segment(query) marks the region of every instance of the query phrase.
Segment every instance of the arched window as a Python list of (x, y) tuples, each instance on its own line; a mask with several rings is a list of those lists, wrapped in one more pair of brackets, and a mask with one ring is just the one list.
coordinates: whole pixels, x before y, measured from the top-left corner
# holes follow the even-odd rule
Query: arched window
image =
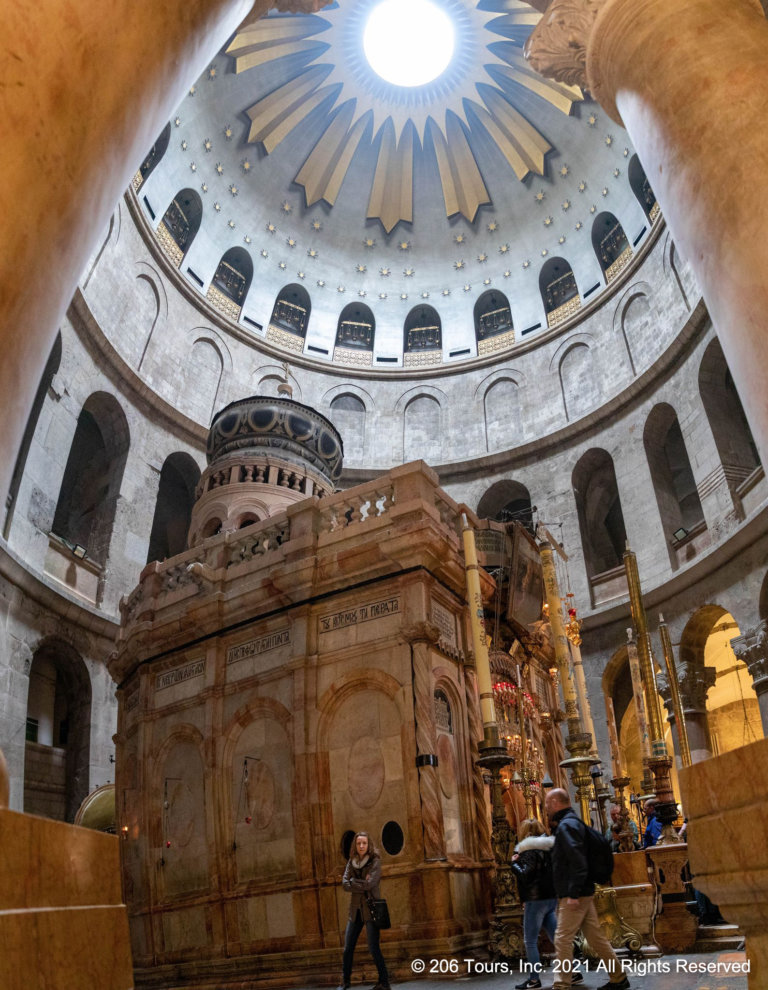
[(511, 448), (520, 441), (523, 431), (521, 420), (521, 406), (518, 383), (510, 378), (500, 378), (489, 387), (484, 396), (484, 407), (487, 450), (491, 452)]
[(277, 297), (270, 320), (267, 335), (267, 339), (285, 348), (299, 352), (303, 351), (308, 321), (311, 310), (310, 296), (300, 284), (289, 284), (282, 289)]
[(202, 337), (195, 341), (185, 360), (182, 375), (183, 382), (178, 402), (179, 408), (196, 421), (205, 425), (209, 425), (217, 408), (219, 391), (223, 372), (223, 360), (219, 344), (213, 340)]
[(180, 191), (174, 198), (157, 228), (157, 237), (164, 251), (178, 268), (181, 263), (199, 229), (202, 218), (202, 202), (200, 196), (193, 190), (188, 188)]
[(475, 333), (478, 349), (478, 356), (510, 346), (514, 341), (514, 331), (509, 301), (504, 294), (495, 290), (489, 290), (481, 294), (474, 306), (474, 319)]
[(133, 187), (136, 192), (146, 180), (166, 152), (169, 144), (171, 129), (171, 125), (169, 121), (142, 162), (133, 180)]
[(403, 346), (405, 367), (438, 364), (442, 362), (442, 344), (441, 321), (437, 311), (429, 305), (421, 304), (411, 310), (405, 320)]
[(623, 555), (626, 544), (626, 532), (612, 457), (605, 450), (594, 448), (585, 453), (576, 464), (571, 478), (577, 507), (586, 571), (592, 585), (606, 573), (623, 566)]
[(602, 212), (595, 218), (592, 228), (592, 244), (598, 259), (607, 283), (611, 282), (628, 264), (632, 256), (633, 252), (622, 226), (614, 215), (609, 212)]
[(16, 505), (22, 478), (38, 421), (48, 389), (60, 365), (62, 353), (62, 337), (58, 332), (38, 387), (22, 441), (17, 457), (6, 503), (7, 511), (4, 527), (4, 537), (7, 539)]
[(652, 223), (656, 220), (660, 211), (655, 195), (637, 155), (633, 154), (629, 162), (628, 169), (628, 176), (631, 189), (640, 203), (648, 219)]
[(559, 374), (566, 418), (571, 421), (586, 414), (600, 403), (602, 396), (602, 379), (595, 371), (592, 349), (585, 342), (575, 341), (562, 356), (559, 366)]
[(375, 335), (375, 319), (370, 308), (363, 303), (353, 302), (344, 307), (338, 319), (333, 360), (348, 365), (371, 366)]
[(354, 395), (348, 393), (335, 397), (332, 401), (330, 407), (330, 418), (340, 433), (343, 441), (345, 462), (362, 461), (364, 450), (366, 409), (361, 399)]
[(727, 365), (719, 340), (715, 338), (708, 345), (700, 366), (698, 382), (701, 398), (728, 484), (737, 492), (743, 481), (751, 475), (760, 464), (758, 452), (737, 391)]
[(548, 327), (554, 327), (579, 310), (581, 305), (581, 301), (573, 272), (569, 263), (562, 258), (556, 257), (548, 260), (542, 267), (539, 277), (539, 285), (547, 319)]
[(750, 672), (737, 642), (735, 653), (732, 640), (739, 639), (741, 632), (735, 617), (719, 604), (707, 603), (699, 608), (688, 620), (680, 638), (679, 661), (681, 683), (699, 684), (697, 711), (690, 711), (686, 706), (686, 718), (691, 754), (694, 762), (742, 747), (764, 737), (759, 704), (753, 685), (758, 675)]
[(478, 517), (491, 519), (500, 522), (520, 522), (529, 532), (533, 533), (533, 510), (530, 493), (526, 486), (519, 482), (506, 479), (495, 483), (487, 490), (478, 503), (477, 512)]
[(705, 527), (703, 512), (686, 447), (675, 410), (668, 403), (660, 403), (650, 412), (644, 430), (644, 444), (665, 536), (672, 545), (685, 541)]
[(27, 706), (24, 793), (24, 811), (59, 820), (73, 821), (78, 808), (90, 790), (90, 741), (92, 692), (88, 672), (82, 659), (68, 643), (55, 639), (45, 640), (35, 653), (31, 663)]
[(412, 399), (405, 408), (404, 417), (404, 462), (421, 459), (430, 464), (439, 463), (442, 458), (441, 406), (435, 397), (427, 395), (421, 395)]
[(52, 532), (71, 548), (81, 547), (90, 561), (102, 567), (106, 564), (117, 502), (129, 446), (129, 432), (125, 416), (117, 401), (108, 393), (93, 393), (86, 402), (79, 416), (63, 478), (54, 517)]
[(161, 561), (180, 553), (187, 549), (187, 540), (192, 508), (195, 500), (195, 490), (200, 478), (200, 469), (189, 454), (177, 452), (165, 459), (161, 473), (150, 538), (147, 562), (155, 560)]
[(253, 265), (249, 252), (238, 247), (229, 250), (222, 256), (206, 296), (217, 309), (234, 320), (238, 320), (253, 276)]

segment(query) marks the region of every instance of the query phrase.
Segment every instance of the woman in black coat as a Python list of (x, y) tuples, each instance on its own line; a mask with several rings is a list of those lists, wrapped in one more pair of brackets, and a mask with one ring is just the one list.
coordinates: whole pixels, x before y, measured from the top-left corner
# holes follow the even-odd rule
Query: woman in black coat
[(557, 903), (552, 874), (551, 851), (555, 839), (547, 835), (543, 824), (535, 819), (525, 819), (520, 825), (518, 833), (519, 841), (511, 861), (511, 867), (516, 876), (520, 898), (524, 906), (523, 931), (527, 962), (533, 967), (529, 978), (516, 986), (516, 990), (533, 990), (541, 987), (541, 966), (538, 948), (538, 937), (541, 930), (545, 930), (554, 945)]
[(373, 921), (367, 897), (380, 898), (381, 859), (366, 832), (357, 832), (354, 837), (351, 846), (350, 858), (346, 866), (342, 882), (343, 888), (352, 894), (345, 936), (342, 973), (342, 984), (339, 990), (350, 988), (354, 951), (360, 933), (365, 925), (369, 950), (378, 970), (378, 982), (372, 990), (389, 990), (389, 975), (379, 946), (379, 930)]

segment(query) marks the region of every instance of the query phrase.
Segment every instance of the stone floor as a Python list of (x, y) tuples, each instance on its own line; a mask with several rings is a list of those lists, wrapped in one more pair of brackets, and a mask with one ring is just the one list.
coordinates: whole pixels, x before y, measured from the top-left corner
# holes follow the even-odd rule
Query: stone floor
[[(729, 950), (682, 955), (669, 955), (637, 961), (625, 960), (626, 973), (633, 990), (747, 990), (748, 984), (746, 954), (742, 951)], [(410, 965), (415, 972), (432, 971), (427, 990), (458, 990), (457, 984), (468, 990), (510, 990), (529, 975), (520, 971), (517, 963), (508, 971), (500, 969), (493, 973), (493, 966), (501, 967), (505, 964), (481, 963), (473, 960), (453, 959), (428, 960), (414, 959)], [(583, 968), (585, 978), (580, 987), (593, 989), (604, 984), (608, 978), (606, 973), (595, 969), (595, 963), (589, 969)], [(397, 990), (426, 990), (424, 979), (397, 983)], [(550, 988), (553, 982), (552, 969), (547, 967), (541, 975), (542, 988)], [(361, 944), (356, 955), (364, 955), (365, 949)]]

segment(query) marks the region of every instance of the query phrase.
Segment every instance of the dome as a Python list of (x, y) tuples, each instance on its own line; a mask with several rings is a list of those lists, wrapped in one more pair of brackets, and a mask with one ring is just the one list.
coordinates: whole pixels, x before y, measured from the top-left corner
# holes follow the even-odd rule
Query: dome
[(253, 396), (230, 404), (215, 415), (208, 437), (207, 455), (210, 465), (232, 451), (257, 451), (261, 449), (275, 453), (280, 452), (285, 459), (306, 461), (322, 473), (329, 483), (335, 483), (341, 475), (343, 452), (342, 441), (335, 427), (324, 417), (311, 408), (287, 398), (273, 398), (262, 396)]
[[(522, 47), (541, 15), (522, 2), (441, 0), (439, 8), (453, 26), (456, 45), (447, 67), (434, 80), (410, 88), (385, 82), (366, 59), (363, 38), (368, 19), (377, 15), (379, 0), (331, 5), (314, 14), (279, 14), (244, 22), (190, 90), (134, 178), (143, 217), (178, 269), (182, 280), (239, 325), (257, 346), (279, 354), (286, 351), (320, 367), (332, 363), (383, 376), (413, 367), (434, 371), (512, 350), (525, 338), (541, 336), (599, 297), (629, 265), (646, 240), (659, 210), (628, 136), (577, 87), (543, 79), (526, 63)], [(439, 315), (440, 336), (423, 332), (437, 324), (417, 316), (426, 304)], [(418, 42), (426, 54), (430, 49), (429, 34)], [(290, 286), (299, 286), (303, 299), (290, 295)]]

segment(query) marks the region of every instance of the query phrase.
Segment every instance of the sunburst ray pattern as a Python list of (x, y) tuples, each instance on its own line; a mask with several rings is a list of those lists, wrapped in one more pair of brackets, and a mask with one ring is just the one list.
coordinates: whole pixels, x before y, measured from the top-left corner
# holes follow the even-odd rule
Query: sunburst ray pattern
[(272, 16), (243, 23), (227, 49), (239, 74), (290, 56), (295, 70), (289, 79), (246, 109), (251, 122), (248, 141), (261, 144), (268, 154), (321, 107), (328, 113), (328, 123), (294, 179), (304, 189), (307, 206), (322, 200), (333, 206), (356, 153), (373, 141), (377, 148), (367, 216), (378, 219), (388, 234), (400, 221), (412, 222), (414, 154), (433, 148), (447, 217), (460, 214), (472, 223), (481, 205), (491, 202), (473, 144), (482, 132), (493, 140), (518, 179), (544, 172), (545, 156), (552, 147), (531, 118), (536, 100), (543, 100), (567, 115), (575, 102), (584, 99), (580, 89), (541, 78), (524, 60), (521, 48), (541, 15), (521, 0), (439, 0), (454, 22), (457, 43), (454, 55), (446, 71), (431, 83), (410, 89), (385, 83), (368, 65), (363, 54), (362, 36), (366, 18), (377, 0), (343, 0), (343, 4), (314, 15)]

